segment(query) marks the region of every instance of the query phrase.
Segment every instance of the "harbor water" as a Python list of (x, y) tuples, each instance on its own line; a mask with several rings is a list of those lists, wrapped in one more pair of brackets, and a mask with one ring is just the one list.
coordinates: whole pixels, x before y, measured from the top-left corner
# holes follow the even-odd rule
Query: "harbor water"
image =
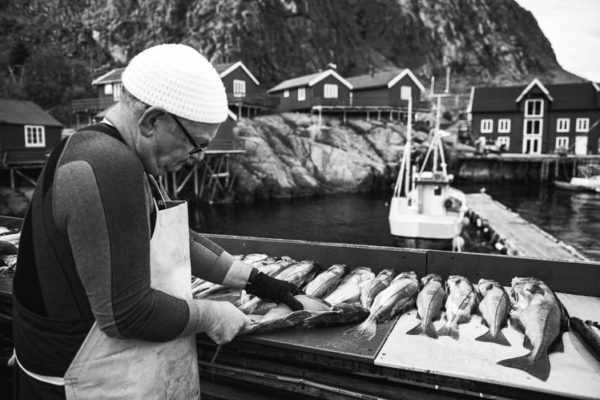
[[(389, 232), (388, 219), (390, 192), (345, 194), (278, 200), (259, 201), (252, 204), (198, 205), (190, 207), (190, 221), (192, 227), (200, 232), (223, 234), (329, 242), (392, 246), (398, 245)], [(500, 202), (550, 234), (579, 250), (592, 260), (600, 262), (600, 194), (580, 193), (559, 190), (539, 183), (527, 184), (511, 184), (454, 185), (466, 193), (474, 193), (484, 189), (495, 200)], [(466, 251), (483, 252), (493, 252), (492, 248), (476, 243), (466, 245)]]

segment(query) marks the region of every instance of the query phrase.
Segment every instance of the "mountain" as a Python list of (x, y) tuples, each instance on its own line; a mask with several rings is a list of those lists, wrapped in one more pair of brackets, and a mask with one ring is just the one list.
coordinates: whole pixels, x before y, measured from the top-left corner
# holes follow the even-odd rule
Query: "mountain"
[[(547, 82), (565, 82), (582, 80), (560, 68), (550, 44), (541, 31), (533, 15), (510, 0), (234, 0), (0, 0), (0, 36), (4, 45), (0, 53), (0, 95), (32, 98), (47, 108), (68, 104), (69, 99), (91, 94), (90, 80), (113, 67), (123, 65), (136, 53), (151, 45), (166, 42), (182, 42), (197, 48), (215, 63), (242, 60), (266, 87), (293, 76), (315, 72), (334, 62), (342, 75), (349, 76), (369, 71), (409, 67), (428, 85), (431, 75), (438, 76), (437, 82), (441, 85), (447, 67), (451, 67), (454, 91), (465, 91), (473, 84), (492, 84), (523, 83), (536, 76)], [(43, 85), (52, 81), (61, 83), (48, 89)]]

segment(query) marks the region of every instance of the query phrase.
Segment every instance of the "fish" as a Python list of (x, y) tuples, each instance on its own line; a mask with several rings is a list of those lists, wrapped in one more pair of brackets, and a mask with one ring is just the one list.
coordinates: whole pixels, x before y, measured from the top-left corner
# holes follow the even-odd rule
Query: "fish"
[(307, 295), (322, 298), (326, 296), (329, 292), (335, 288), (347, 271), (348, 267), (344, 264), (335, 264), (318, 275), (306, 285), (304, 291)]
[(293, 311), (284, 303), (280, 303), (274, 308), (270, 310), (263, 316), (249, 315), (249, 317), (253, 322), (252, 326), (241, 334), (259, 333), (268, 332), (290, 328), (299, 325), (309, 328), (317, 326), (328, 326), (363, 321), (368, 315), (368, 311), (359, 305), (352, 305), (348, 304), (338, 305), (332, 305), (317, 297), (302, 294), (293, 296), (303, 305), (304, 310)]
[(444, 288), (443, 281), (440, 275), (433, 273), (427, 275), (421, 279), (423, 287), (419, 293), (416, 300), (418, 316), (421, 321), (419, 325), (407, 332), (408, 335), (425, 335), (434, 339), (438, 339), (438, 334), (434, 327), (433, 322), (436, 318), (440, 316), (446, 295)]
[[(299, 288), (301, 288), (305, 283), (313, 278), (318, 268), (318, 264), (310, 260), (295, 262), (295, 263), (289, 266), (274, 276), (274, 278), (286, 281), (293, 284)], [(262, 300), (258, 297), (254, 297), (254, 298), (241, 305), (238, 309), (247, 314), (251, 313), (261, 304)]]
[(399, 314), (414, 305), (419, 286), (416, 273), (413, 271), (401, 273), (395, 277), (389, 286), (378, 294), (374, 300), (369, 310), (369, 315), (367, 319), (359, 325), (345, 332), (345, 334), (359, 337), (363, 336), (370, 340), (376, 335), (377, 324), (385, 321)]
[(482, 297), (478, 307), (485, 323), (490, 328), (486, 333), (476, 338), (477, 341), (490, 342), (506, 346), (510, 346), (510, 344), (504, 335), (501, 330), (506, 324), (511, 306), (510, 300), (506, 291), (502, 285), (494, 280), (480, 279), (477, 285), (477, 289)]
[(331, 304), (359, 302), (363, 284), (375, 278), (375, 274), (368, 267), (356, 267), (346, 275), (335, 289), (323, 299)]
[(511, 282), (511, 298), (513, 308), (510, 313), (511, 326), (524, 333), (524, 347), (530, 350), (528, 354), (518, 357), (499, 361), (498, 364), (507, 367), (521, 370), (543, 381), (548, 379), (551, 367), (548, 354), (553, 351), (564, 351), (562, 340), (562, 332), (569, 329), (569, 316), (565, 308), (548, 285), (536, 278), (515, 277)]
[(365, 283), (362, 288), (360, 297), (361, 305), (368, 309), (372, 305), (373, 301), (377, 295), (383, 290), (388, 287), (391, 282), (398, 273), (393, 269), (385, 269), (380, 271), (375, 278)]
[(459, 333), (458, 324), (468, 322), (478, 303), (478, 295), (475, 289), (469, 280), (465, 277), (458, 275), (450, 275), (446, 282), (446, 286), (447, 298), (445, 304), (446, 311), (445, 318), (445, 324), (436, 332), (441, 336), (449, 336), (457, 340), (459, 339)]

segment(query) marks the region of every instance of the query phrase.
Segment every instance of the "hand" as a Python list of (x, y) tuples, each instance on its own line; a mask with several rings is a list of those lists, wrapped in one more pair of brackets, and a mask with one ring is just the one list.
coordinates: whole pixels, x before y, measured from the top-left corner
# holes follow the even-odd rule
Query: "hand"
[(229, 343), (232, 340), (242, 331), (249, 328), (252, 323), (249, 318), (232, 304), (228, 302), (204, 300), (198, 300), (198, 304), (202, 311), (202, 319), (203, 331), (218, 345)]
[(292, 296), (302, 293), (297, 286), (288, 282), (271, 277), (255, 269), (253, 269), (246, 286), (246, 291), (259, 297), (264, 300), (271, 300), (275, 302), (283, 302), (289, 306), (294, 311), (303, 310), (303, 305)]

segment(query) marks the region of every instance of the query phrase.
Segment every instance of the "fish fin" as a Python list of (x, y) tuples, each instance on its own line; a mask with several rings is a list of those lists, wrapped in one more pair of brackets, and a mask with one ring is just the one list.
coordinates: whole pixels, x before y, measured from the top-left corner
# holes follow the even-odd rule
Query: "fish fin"
[(489, 330), (486, 333), (476, 338), (477, 341), (487, 342), (499, 344), (499, 345), (510, 346), (510, 344), (504, 335), (501, 331), (498, 331), (497, 335), (493, 336)]
[(548, 349), (549, 354), (550, 353), (557, 352), (563, 353), (564, 351), (564, 345), (562, 337), (562, 333), (559, 333), (559, 334), (556, 339), (552, 342)]
[(366, 337), (367, 340), (371, 340), (375, 336), (377, 327), (377, 322), (374, 320), (368, 319), (359, 325), (344, 332), (345, 335), (350, 335), (356, 337)]
[(523, 341), (523, 347), (525, 347), (527, 349), (532, 350), (533, 348), (533, 346), (530, 339), (527, 335), (525, 335)]
[(425, 327), (425, 334), (429, 337), (435, 339), (439, 338), (438, 337), (437, 331), (435, 329), (434, 325), (431, 323)]
[(408, 335), (425, 335), (434, 339), (438, 339), (438, 334), (434, 327), (431, 323), (424, 327), (421, 323), (406, 333)]
[(550, 373), (550, 364), (548, 356), (546, 352), (542, 352), (538, 358), (532, 361), (529, 354), (519, 357), (499, 361), (497, 364), (507, 367), (521, 370), (543, 381), (547, 380)]
[(408, 335), (420, 335), (424, 334), (425, 330), (423, 328), (421, 323), (419, 323), (419, 324), (407, 332), (405, 333)]
[(440, 336), (449, 336), (456, 340), (460, 339), (459, 338), (459, 331), (457, 326), (453, 325), (447, 326), (449, 325), (444, 325), (444, 326), (440, 328), (436, 333)]

